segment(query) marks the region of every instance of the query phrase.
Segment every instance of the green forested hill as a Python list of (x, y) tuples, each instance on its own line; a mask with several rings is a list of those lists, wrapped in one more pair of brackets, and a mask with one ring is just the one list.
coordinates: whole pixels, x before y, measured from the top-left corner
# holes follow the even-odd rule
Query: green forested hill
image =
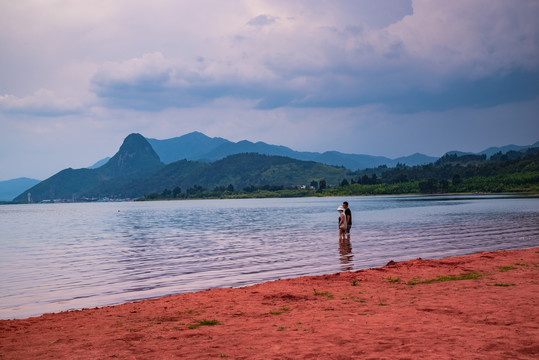
[(99, 174), (93, 170), (89, 169), (75, 169), (69, 168), (63, 170), (49, 178), (41, 182), (24, 192), (14, 199), (15, 202), (27, 202), (27, 193), (31, 193), (31, 198), (36, 202), (45, 200), (62, 199), (71, 199), (74, 197), (78, 197), (81, 189), (91, 189), (99, 184)]
[(379, 174), (381, 181), (389, 184), (407, 181), (418, 181), (433, 178), (437, 180), (452, 180), (456, 178), (464, 179), (474, 177), (486, 177), (527, 172), (539, 171), (539, 148), (534, 148), (526, 151), (518, 152), (510, 152), (504, 155), (496, 154), (487, 159), (485, 155), (464, 155), (460, 156), (452, 155), (446, 155), (432, 164), (411, 167), (403, 166), (399, 166), (390, 169), (386, 168), (381, 170)]
[(338, 184), (340, 180), (349, 174), (349, 171), (341, 167), (330, 166), (314, 162), (297, 160), (285, 157), (263, 155), (251, 153), (232, 155), (211, 164), (184, 160), (179, 161), (168, 165), (152, 176), (133, 183), (129, 186), (139, 193), (146, 194), (153, 192), (160, 193), (166, 189), (172, 190), (177, 187), (184, 191), (195, 186), (211, 190), (217, 187), (227, 187), (231, 185), (235, 189), (241, 189), (245, 187), (258, 187), (266, 185), (289, 187), (293, 185), (308, 185), (313, 181), (317, 182), (321, 179), (325, 179), (329, 184)]
[(310, 161), (302, 161), (280, 156), (270, 156), (251, 153), (232, 155), (216, 162), (198, 172), (192, 173), (186, 180), (186, 187), (196, 184), (210, 189), (216, 186), (227, 186), (231, 184), (236, 188), (241, 188), (249, 186), (280, 185), (287, 187), (294, 185), (308, 185), (312, 180), (326, 179), (328, 183), (337, 184), (349, 171), (341, 167), (330, 166)]
[(505, 154), (494, 154), (488, 159), (483, 155), (446, 155), (436, 162), (432, 164), (410, 167), (402, 165), (390, 169), (383, 167), (365, 170), (358, 173), (357, 179), (343, 180), (340, 187), (332, 189), (326, 193), (333, 195), (386, 194), (417, 193), (491, 192), (526, 192), (535, 193), (539, 192), (539, 148), (533, 148), (525, 151), (515, 152), (509, 152)]
[(188, 183), (186, 180), (191, 174), (197, 173), (210, 166), (210, 164), (203, 162), (182, 160), (169, 164), (148, 177), (131, 182), (125, 186), (124, 192), (129, 197), (135, 197), (154, 192), (161, 192), (165, 189), (173, 189), (177, 187), (182, 187), (185, 189)]

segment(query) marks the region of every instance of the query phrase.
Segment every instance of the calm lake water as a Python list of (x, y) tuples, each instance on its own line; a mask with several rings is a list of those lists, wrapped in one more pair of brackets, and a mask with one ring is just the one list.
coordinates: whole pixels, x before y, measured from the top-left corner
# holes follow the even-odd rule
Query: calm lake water
[[(480, 195), (476, 196), (408, 196), (235, 200), (17, 205), (0, 206), (0, 319), (21, 318), (52, 312), (108, 305), (218, 287), (237, 287), (282, 278), (331, 273), (381, 266), (391, 260), (400, 261), (418, 258), (438, 258), (484, 251), (526, 248), (539, 246), (539, 199)], [(337, 207), (347, 200), (353, 213), (352, 235), (349, 242), (338, 242)]]

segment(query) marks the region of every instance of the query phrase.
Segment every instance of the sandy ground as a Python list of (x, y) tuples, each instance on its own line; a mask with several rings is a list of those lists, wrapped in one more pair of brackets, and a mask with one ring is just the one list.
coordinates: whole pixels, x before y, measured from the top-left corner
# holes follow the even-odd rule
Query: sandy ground
[(218, 358), (241, 359), (539, 359), (539, 248), (512, 251), (488, 252), (436, 260), (414, 260), (389, 264), (384, 267), (329, 275), (280, 280), (237, 289), (215, 289), (107, 307), (66, 312), (25, 319), (0, 321), (0, 359), (213, 359)]

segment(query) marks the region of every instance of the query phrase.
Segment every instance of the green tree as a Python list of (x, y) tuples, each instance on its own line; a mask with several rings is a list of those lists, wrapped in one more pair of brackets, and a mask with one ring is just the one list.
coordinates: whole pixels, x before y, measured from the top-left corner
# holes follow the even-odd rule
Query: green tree
[(168, 198), (172, 195), (172, 191), (168, 189), (164, 189), (161, 195), (164, 198)]
[(420, 181), (418, 185), (419, 185), (420, 191), (423, 193), (433, 193), (437, 192), (438, 188), (438, 180), (434, 178), (428, 178), (430, 179)]
[(449, 188), (449, 181), (445, 179), (441, 180), (440, 179), (439, 185), (440, 183), (440, 192), (445, 193), (447, 193)]

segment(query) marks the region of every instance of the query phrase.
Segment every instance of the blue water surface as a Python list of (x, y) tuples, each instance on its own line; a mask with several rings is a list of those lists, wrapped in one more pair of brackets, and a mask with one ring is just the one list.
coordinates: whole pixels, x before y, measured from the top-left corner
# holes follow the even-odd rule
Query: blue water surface
[[(220, 200), (14, 205), (0, 205), (0, 319), (20, 318), (52, 312), (108, 305), (218, 287), (238, 287), (283, 278), (330, 273), (382, 266), (391, 260), (400, 261), (416, 258), (439, 258), (485, 251), (539, 247), (539, 199), (525, 197), (478, 195), (474, 196), (403, 196)], [(354, 215), (350, 241), (339, 241), (337, 226), (338, 213), (336, 209), (346, 199)]]

